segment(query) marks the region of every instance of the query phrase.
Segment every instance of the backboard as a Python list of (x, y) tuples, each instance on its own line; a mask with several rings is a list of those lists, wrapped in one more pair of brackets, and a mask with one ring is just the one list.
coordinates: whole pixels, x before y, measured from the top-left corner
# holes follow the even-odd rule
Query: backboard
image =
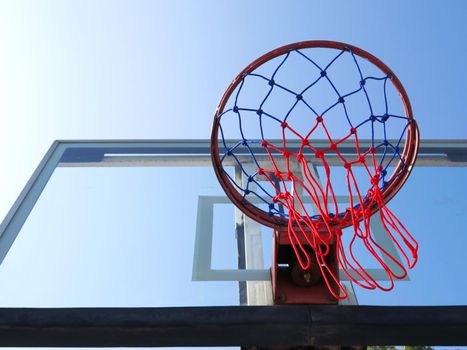
[[(412, 336), (443, 325), (435, 324), (428, 325), (430, 317), (446, 317), (444, 334), (425, 338), (425, 344), (466, 345), (467, 339), (459, 336), (461, 328), (466, 329), (465, 308), (452, 306), (467, 305), (464, 250), (467, 238), (463, 233), (467, 224), (467, 194), (463, 182), (467, 176), (467, 140), (423, 140), (414, 174), (390, 205), (420, 242), (420, 261), (405, 280), (397, 282), (393, 292), (368, 291), (345, 284), (351, 296), (335, 308), (285, 307), (273, 306), (270, 277), (272, 242), (272, 230), (247, 218), (231, 204), (218, 183), (211, 165), (209, 140), (124, 140), (100, 141), (55, 141), (0, 226), (0, 308), (59, 308), (67, 313), (54, 315), (50, 310), (39, 317), (24, 311), (12, 315), (10, 320), (46, 321), (48, 316), (60, 320), (102, 320), (100, 312), (92, 309), (91, 316), (81, 309), (68, 308), (103, 308), (114, 311), (108, 319), (115, 326), (122, 319), (175, 328), (192, 321), (199, 325), (198, 332), (183, 340), (178, 337), (157, 341), (147, 335), (130, 344), (143, 346), (206, 345), (355, 345), (384, 344), (407, 345), (417, 343), (399, 328), (400, 337), (388, 338), (373, 330), (380, 337), (371, 339), (371, 331), (359, 344), (340, 327), (333, 328), (338, 337), (315, 333), (323, 314), (328, 325), (347, 317), (358, 325), (385, 319), (387, 329), (392, 329), (390, 318), (405, 317), (414, 328)], [(390, 251), (394, 250), (375, 220), (372, 229), (380, 244)], [(227, 333), (245, 331), (249, 324), (255, 332), (244, 342)], [(385, 276), (376, 268), (366, 266), (376, 278), (384, 282)], [(209, 338), (204, 332), (215, 323), (218, 336)], [(74, 345), (101, 346), (112, 343), (85, 342)], [(282, 338), (271, 335), (265, 340), (264, 332), (271, 334), (283, 330)], [(230, 176), (242, 176), (233, 164)], [(317, 325), (313, 332), (308, 325), (312, 318)], [(267, 324), (268, 320), (277, 320), (277, 326)], [(344, 193), (336, 193), (345, 202)], [(145, 313), (143, 308), (155, 308)]]

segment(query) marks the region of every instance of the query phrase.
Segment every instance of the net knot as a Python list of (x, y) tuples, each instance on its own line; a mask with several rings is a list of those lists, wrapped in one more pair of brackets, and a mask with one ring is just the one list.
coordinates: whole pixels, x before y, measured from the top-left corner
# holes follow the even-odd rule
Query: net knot
[(272, 79), (268, 81), (268, 85), (273, 86), (275, 85), (275, 81)]
[(323, 69), (320, 73), (320, 76), (323, 77), (327, 76), (327, 72), (324, 70)]
[(377, 186), (379, 182), (380, 178), (379, 174), (377, 174), (371, 178), (371, 184), (375, 186)]
[(287, 197), (290, 197), (290, 193), (286, 191), (284, 193), (280, 193), (277, 195), (273, 197), (272, 196), (272, 201), (273, 203), (277, 203), (279, 200), (283, 199), (287, 199)]
[(258, 109), (256, 112), (257, 115), (261, 116), (263, 114), (263, 110), (262, 109)]
[(342, 97), (339, 97), (338, 102), (339, 103), (344, 103), (345, 101), (346, 100)]
[(309, 140), (308, 139), (304, 139), (301, 141), (303, 147), (304, 146), (309, 146), (310, 144)]
[(357, 130), (357, 129), (352, 127), (351, 129), (350, 127), (350, 134), (356, 134)]
[(352, 213), (353, 209), (349, 208), (346, 208), (345, 211), (343, 218), (343, 219), (347, 218), (352, 215)]
[(288, 123), (286, 122), (281, 122), (281, 124), (280, 124), (282, 128), (287, 128), (288, 127)]
[(369, 149), (369, 153), (374, 154), (376, 153), (376, 148), (373, 146), (372, 145)]
[(234, 106), (233, 108), (233, 112), (236, 113), (240, 112), (239, 111), (239, 110), (238, 106)]
[(386, 122), (389, 118), (389, 116), (386, 112), (382, 117), (382, 119), (381, 117), (382, 122)]
[(363, 156), (359, 156), (358, 158), (358, 162), (364, 164), (365, 164), (366, 160), (367, 159)]
[(265, 173), (263, 168), (258, 168), (258, 172), (257, 170), (258, 175), (264, 175), (264, 173)]
[(317, 116), (316, 119), (318, 123), (322, 122), (323, 120), (322, 116)]
[(290, 152), (288, 151), (284, 151), (283, 153), (283, 157), (287, 159), (290, 157)]
[(303, 98), (304, 97), (300, 94), (296, 95), (296, 97), (297, 100), (302, 100)]
[(345, 169), (350, 169), (351, 168), (351, 164), (347, 162), (345, 163), (343, 164), (345, 165), (343, 165)]
[(331, 143), (330, 148), (331, 150), (336, 151), (337, 151), (337, 145), (335, 143)]
[(315, 157), (318, 158), (323, 158), (324, 156), (324, 152), (319, 150), (315, 152)]
[(267, 147), (268, 146), (268, 142), (266, 141), (262, 141), (261, 144), (262, 147)]

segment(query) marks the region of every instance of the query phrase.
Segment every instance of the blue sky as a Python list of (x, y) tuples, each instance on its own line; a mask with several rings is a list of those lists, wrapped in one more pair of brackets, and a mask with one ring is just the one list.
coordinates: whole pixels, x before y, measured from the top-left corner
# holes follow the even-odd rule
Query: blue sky
[[(467, 139), (467, 128), (464, 91), (467, 80), (466, 17), (467, 4), (462, 1), (256, 1), (0, 1), (0, 162), (2, 166), (0, 177), (0, 216), (4, 216), (50, 145), (57, 139), (209, 139), (214, 111), (223, 92), (234, 76), (248, 63), (265, 52), (288, 43), (316, 39), (336, 40), (351, 43), (375, 54), (394, 70), (408, 91), (424, 139)], [(439, 231), (448, 226), (448, 238), (440, 242), (431, 241), (427, 256), (443, 260), (447, 251), (437, 252), (437, 247), (457, 238), (450, 236), (465, 213), (465, 200), (457, 205), (456, 191), (447, 185), (465, 180), (465, 169), (454, 173), (419, 171), (419, 181), (411, 179), (412, 190), (402, 193), (402, 199), (394, 204), (405, 220), (412, 220), (422, 233), (427, 211), (441, 210), (443, 219), (430, 222)], [(414, 209), (413, 198), (426, 192), (440, 178), (446, 179), (440, 187), (433, 189), (433, 195), (423, 200), (428, 203), (426, 211)], [(108, 277), (108, 286), (125, 284), (110, 272), (115, 267), (109, 262), (100, 271)], [(119, 299), (92, 299), (97, 304), (124, 303), (124, 294), (135, 296), (130, 287)], [(423, 291), (430, 289), (429, 265), (423, 272)], [(403, 287), (398, 294), (416, 304), (416, 296)], [(442, 303), (443, 299), (432, 291), (428, 296), (429, 303)], [(154, 304), (154, 295), (140, 295), (140, 303)], [(454, 284), (452, 300), (466, 303)], [(66, 302), (85, 303), (87, 299), (71, 299)], [(39, 300), (22, 299), (34, 304), (47, 303)], [(107, 261), (120, 258), (108, 252)], [(377, 298), (368, 295), (368, 302), (377, 303)], [(31, 249), (42, 240), (28, 242)], [(466, 198), (465, 188), (460, 186), (461, 197)], [(452, 213), (459, 216), (449, 224)], [(408, 215), (411, 210), (417, 210), (417, 216)], [(56, 264), (52, 259), (43, 268)], [(134, 298), (127, 305), (139, 304)], [(393, 300), (386, 299), (384, 303), (399, 303)], [(94, 259), (98, 259), (100, 252), (96, 251)], [(28, 269), (32, 275), (40, 272)], [(445, 195), (436, 202), (438, 194)], [(124, 240), (121, 245), (131, 244)]]
[(0, 138), (0, 160), (4, 167), (0, 180), (0, 214), (6, 212), (52, 141), (56, 139), (149, 138), (208, 138), (214, 110), (222, 93), (232, 78), (251, 60), (276, 47), (292, 42), (313, 39), (326, 39), (348, 42), (372, 52), (394, 69), (406, 87), (424, 138), (466, 138), (463, 90), (467, 74), (464, 65), (467, 53), (463, 45), (467, 32), (463, 16), (467, 7), (463, 1), (409, 1), (374, 2), (320, 1), (130, 1), (1, 1), (0, 7), (0, 116), (2, 123)]

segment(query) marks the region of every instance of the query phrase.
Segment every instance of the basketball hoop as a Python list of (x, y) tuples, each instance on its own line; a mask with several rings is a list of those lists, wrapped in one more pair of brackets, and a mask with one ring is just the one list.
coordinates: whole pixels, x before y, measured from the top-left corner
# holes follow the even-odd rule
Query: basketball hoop
[[(413, 117), (409, 99), (400, 81), (384, 63), (369, 53), (351, 45), (328, 41), (306, 41), (285, 46), (269, 52), (248, 65), (233, 81), (220, 101), (215, 115), (211, 140), (211, 155), (216, 174), (229, 199), (248, 216), (260, 223), (275, 229), (276, 251), (272, 269), (276, 269), (282, 255), (291, 255), (279, 252), (285, 247), (293, 252), (293, 259), (304, 273), (304, 283), (316, 284), (316, 278), (310, 278), (318, 272), (322, 276), (323, 284), (335, 300), (346, 298), (347, 294), (339, 278), (339, 268), (353, 282), (366, 289), (392, 290), (395, 279), (403, 279), (417, 261), (418, 244), (396, 216), (388, 209), (387, 204), (405, 183), (416, 160), (419, 142), (419, 130)], [(382, 226), (402, 257), (402, 263), (378, 243), (370, 229), (370, 217), (377, 212)], [(363, 266), (354, 249), (357, 244), (365, 248), (375, 263), (383, 269), (388, 277), (389, 285), (380, 284)], [(336, 189), (342, 186), (347, 194), (344, 205), (339, 200)], [(243, 181), (237, 180), (229, 169), (232, 165), (241, 171)], [(277, 283), (273, 272), (273, 285)], [(323, 169), (320, 176), (317, 167)]]

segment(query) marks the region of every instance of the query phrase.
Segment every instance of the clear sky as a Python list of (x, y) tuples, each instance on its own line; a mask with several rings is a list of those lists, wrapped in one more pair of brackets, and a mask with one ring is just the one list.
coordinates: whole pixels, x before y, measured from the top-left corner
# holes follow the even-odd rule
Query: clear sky
[[(209, 139), (214, 111), (223, 92), (234, 76), (248, 63), (265, 52), (288, 43), (306, 40), (321, 39), (348, 42), (374, 53), (394, 70), (406, 88), (424, 139), (467, 139), (465, 85), (467, 81), (467, 25), (465, 21), (466, 1), (413, 1), (395, 0), (383, 2), (368, 1), (214, 1), (0, 1), (0, 165), (0, 217), (4, 216), (50, 145), (57, 139)], [(447, 184), (465, 179), (465, 171), (446, 174), (441, 171), (430, 174), (420, 170), (417, 195), (443, 177)], [(447, 186), (439, 190), (447, 195), (437, 204), (462, 220), (466, 213), (460, 206), (449, 207), (457, 192)], [(403, 195), (405, 199), (395, 205), (405, 218), (413, 192), (408, 190)], [(465, 297), (459, 293), (451, 297), (465, 303)], [(139, 296), (150, 305), (154, 300), (149, 296)], [(465, 186), (460, 186), (461, 197), (467, 197)], [(435, 303), (441, 299), (433, 293), (430, 302)], [(414, 225), (426, 219), (417, 214)], [(428, 251), (435, 255), (437, 242), (430, 242), (436, 246)], [(441, 231), (444, 223), (435, 221)], [(110, 262), (105, 271), (113, 270)], [(444, 252), (438, 252), (442, 260)], [(42, 302), (30, 300), (32, 304)], [(129, 288), (129, 295), (135, 292)]]
[(149, 138), (208, 138), (214, 109), (226, 86), (242, 67), (261, 54), (281, 45), (301, 40), (324, 39), (348, 42), (372, 52), (393, 68), (406, 87), (424, 138), (466, 138), (467, 131), (465, 116), (463, 91), (467, 73), (465, 66), (467, 51), (463, 46), (467, 32), (464, 17), (467, 6), (464, 1), (396, 1), (384, 2), (364, 1), (332, 1), (115, 1), (1, 1), (0, 9), (0, 160), (4, 170), (0, 176), (0, 213), (5, 213), (53, 140), (58, 139)]

